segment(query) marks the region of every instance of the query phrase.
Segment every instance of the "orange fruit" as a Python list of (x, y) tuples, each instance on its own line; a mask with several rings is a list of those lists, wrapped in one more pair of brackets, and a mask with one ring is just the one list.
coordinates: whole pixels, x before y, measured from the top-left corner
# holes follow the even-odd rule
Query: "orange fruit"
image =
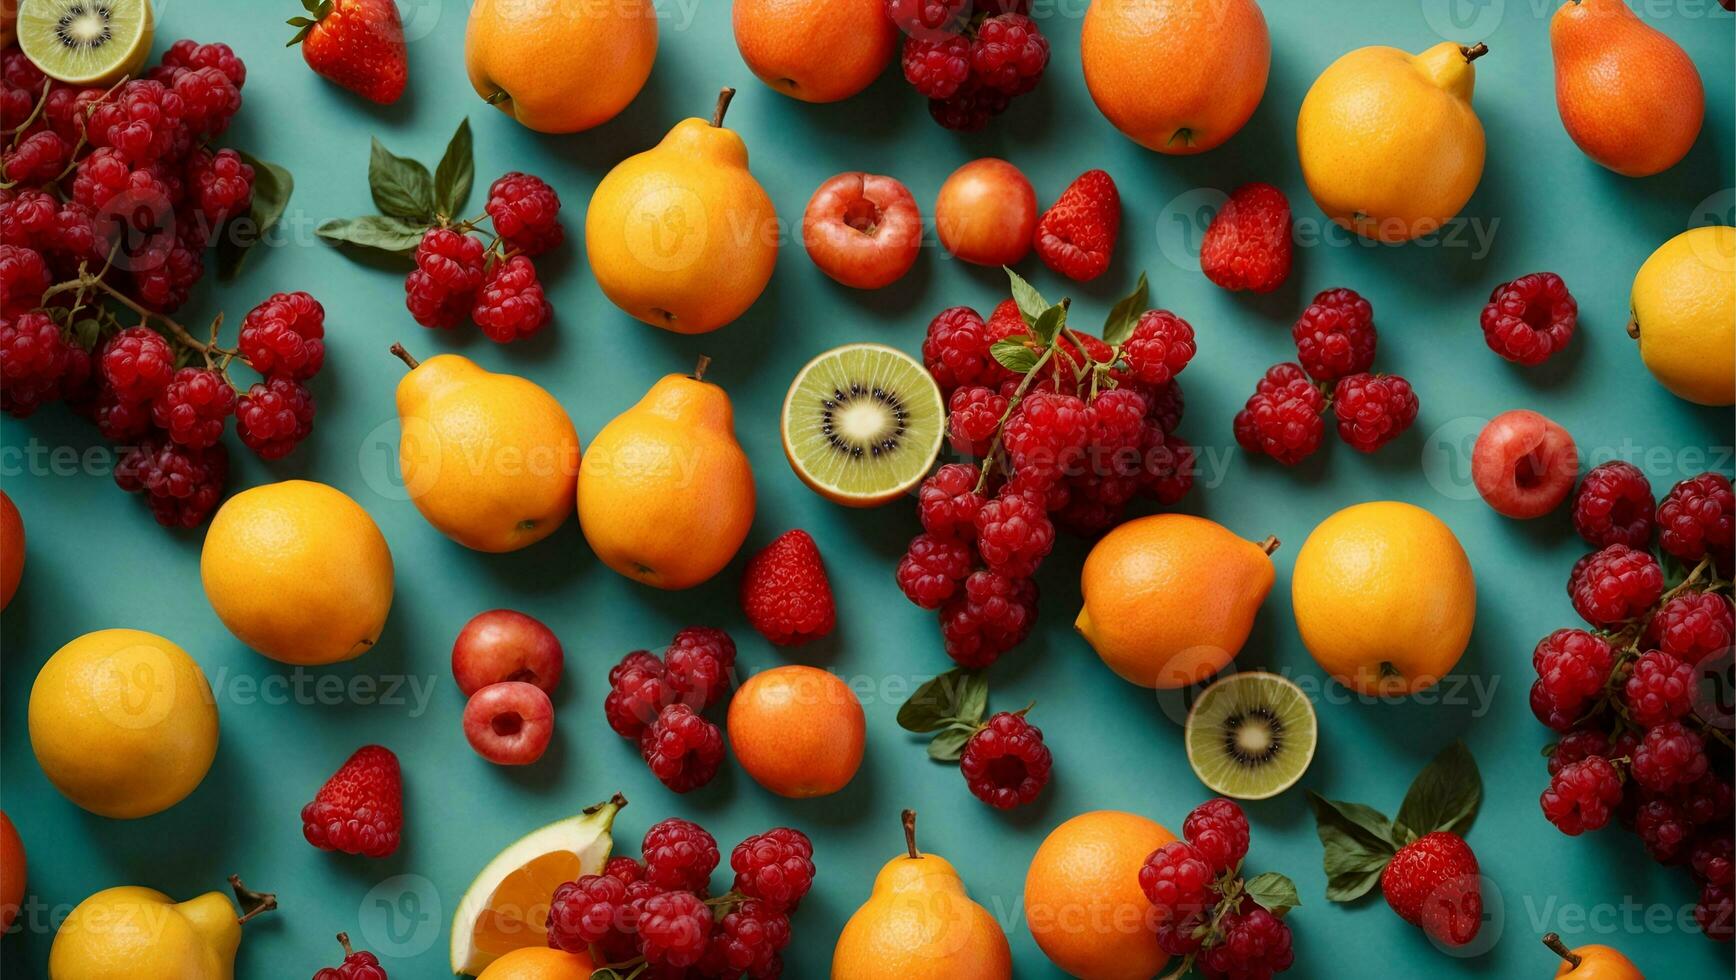
[(863, 759), (866, 720), (859, 700), (843, 681), (825, 670), (793, 664), (755, 674), (739, 687), (729, 705), (726, 727), (733, 752), (745, 771), (761, 786), (781, 796), (796, 798), (815, 797), (837, 792), (850, 782)]
[(1210, 678), (1231, 661), (1246, 640), (1257, 612), (1271, 588), (1276, 575), (1269, 555), (1277, 541), (1255, 544), (1206, 519), (1181, 514), (1160, 514), (1132, 520), (1114, 529), (1093, 547), (1081, 571), (1084, 604), (1074, 626), (1112, 670), (1131, 683), (1164, 690), (1185, 687)]
[(0, 490), (0, 610), (4, 609), (12, 600), (21, 581), (26, 549), (26, 537), (21, 515), (9, 496)]
[(25, 892), (27, 877), (27, 859), (21, 839), (8, 816), (0, 810), (0, 933), (8, 931), (19, 911)]
[(1638, 177), (1656, 174), (1678, 163), (1694, 145), (1703, 123), (1705, 103), (1703, 83), (1691, 58), (1676, 42), (1638, 17), (1623, 0), (1572, 0), (1560, 6), (1551, 18), (1550, 33), (1555, 65), (1555, 88), (1559, 114), (1570, 137), (1592, 160), (1622, 175)]
[(471, 9), (466, 36), (465, 63), (472, 86), (483, 99), (529, 128), (540, 132), (565, 133), (590, 129), (615, 117), (636, 97), (650, 74), (658, 46), (657, 16), (651, 0), (611, 0), (599, 4), (566, 0), (476, 0)]
[(863, 90), (886, 68), (898, 46), (900, 33), (887, 14), (883, 0), (735, 0), (732, 17), (736, 42), (746, 64), (762, 81), (781, 93), (808, 102), (824, 103), (842, 100)]
[(1151, 917), (1154, 909), (1139, 885), (1138, 872), (1148, 855), (1176, 838), (1170, 831), (1145, 817), (1125, 812), (1104, 810), (1080, 814), (1056, 827), (1040, 845), (1029, 866), (1025, 886), (1026, 922), (1037, 944), (1058, 968), (1083, 980), (1146, 980), (1160, 973), (1169, 957), (1158, 945)]
[(595, 968), (590, 957), (583, 953), (570, 953), (546, 947), (528, 947), (512, 951), (496, 960), (478, 975), (477, 980), (589, 980)]
[(1168, 154), (1195, 154), (1223, 144), (1247, 122), (1264, 94), (1270, 66), (1271, 44), (1264, 17), (1254, 0), (1092, 0), (1083, 21), (1080, 55), (1087, 87), (1098, 108), (1113, 125), (1142, 146)]

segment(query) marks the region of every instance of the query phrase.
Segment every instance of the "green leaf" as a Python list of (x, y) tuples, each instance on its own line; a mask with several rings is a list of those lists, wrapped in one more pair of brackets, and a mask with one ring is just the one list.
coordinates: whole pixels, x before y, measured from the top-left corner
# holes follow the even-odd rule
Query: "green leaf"
[(1118, 301), (1109, 313), (1102, 331), (1102, 338), (1108, 345), (1115, 346), (1121, 344), (1131, 335), (1147, 306), (1149, 294), (1149, 283), (1146, 275), (1142, 272), (1133, 291)]
[(1053, 342), (1066, 320), (1066, 307), (1062, 305), (1056, 305), (1046, 308), (1031, 326), (1031, 331), (1039, 343), (1045, 346)]
[(1383, 868), (1359, 872), (1350, 872), (1339, 875), (1329, 875), (1325, 896), (1329, 901), (1341, 903), (1353, 901), (1368, 893), (1379, 881)]
[(1309, 790), (1307, 795), (1316, 817), (1318, 835), (1323, 847), (1323, 867), (1328, 880), (1327, 898), (1336, 902), (1349, 901), (1367, 893), (1398, 848), (1393, 844), (1391, 824), (1385, 816), (1364, 805), (1326, 799)]
[(369, 176), (370, 189), (376, 206), (382, 214), (426, 223), (432, 220), (434, 211), (433, 180), (426, 167), (419, 162), (392, 154), (376, 137), (372, 143)]
[[(973, 724), (979, 721), (987, 698), (987, 680), (981, 674), (961, 668), (955, 668), (923, 683), (900, 708), (897, 715), (897, 724), (908, 731), (920, 733), (937, 731), (961, 720)], [(964, 711), (974, 705), (976, 717), (967, 717)]]
[(1003, 267), (1009, 278), (1012, 296), (1027, 326), (1034, 326), (1039, 318), (1050, 306), (1044, 297), (1030, 283), (1009, 267)]
[(466, 117), (460, 123), (437, 166), (434, 177), (434, 200), (436, 208), (440, 213), (452, 218), (460, 218), (471, 191), (474, 177), (473, 137)]
[(72, 329), (73, 338), (80, 347), (87, 351), (93, 351), (101, 332), (101, 322), (94, 318), (86, 317), (80, 319), (73, 324)]
[(349, 219), (333, 219), (322, 224), (315, 230), (318, 236), (330, 242), (372, 249), (384, 252), (407, 255), (413, 252), (429, 226), (425, 223), (417, 223), (380, 215), (370, 215)]
[(1245, 892), (1264, 908), (1280, 917), (1284, 912), (1301, 904), (1297, 890), (1293, 881), (1281, 873), (1267, 872), (1246, 881), (1244, 885)]
[(953, 718), (974, 727), (982, 722), (987, 707), (989, 687), (986, 675), (980, 672), (970, 672), (963, 676), (959, 689)]
[(974, 733), (974, 728), (953, 727), (940, 732), (931, 740), (927, 751), (930, 758), (942, 762), (956, 762), (961, 756), (965, 745)]
[(1001, 365), (1016, 374), (1021, 375), (1028, 373), (1036, 364), (1039, 355), (1026, 344), (1012, 339), (1004, 339), (995, 342), (991, 347), (991, 353)]
[(1412, 782), (1395, 820), (1395, 842), (1402, 846), (1430, 832), (1446, 830), (1464, 837), (1479, 807), (1482, 796), (1482, 782), (1475, 760), (1463, 742), (1456, 740), (1442, 751)]
[(253, 197), (249, 213), (230, 220), (217, 236), (216, 246), (219, 278), (227, 282), (235, 278), (253, 245), (257, 244), (281, 218), (293, 193), (294, 179), (290, 172), (282, 166), (256, 158), (243, 151), (237, 151), (240, 156), (254, 171)]

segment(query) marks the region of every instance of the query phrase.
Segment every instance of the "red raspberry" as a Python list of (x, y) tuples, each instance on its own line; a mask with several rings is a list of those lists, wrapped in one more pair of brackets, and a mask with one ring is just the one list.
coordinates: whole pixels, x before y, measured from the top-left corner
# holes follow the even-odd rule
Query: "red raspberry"
[(1691, 665), (1667, 653), (1653, 649), (1637, 659), (1624, 685), (1623, 693), (1629, 719), (1644, 729), (1684, 717), (1691, 710), (1695, 684), (1695, 671)]
[(1381, 873), (1380, 884), (1389, 905), (1404, 920), (1420, 927), (1438, 943), (1459, 947), (1474, 939), (1481, 926), (1482, 904), (1478, 863), (1472, 851), (1458, 834), (1436, 830), (1401, 848)]
[(976, 132), (985, 128), (989, 120), (1005, 112), (1010, 104), (1011, 96), (999, 90), (982, 84), (974, 77), (945, 100), (929, 99), (928, 106), (931, 117), (943, 128), (958, 132)]
[(106, 89), (99, 87), (78, 88), (69, 86), (58, 86), (50, 92), (43, 114), (50, 127), (70, 146), (78, 144), (81, 140), (88, 143), (86, 126), (90, 113), (107, 95)]
[(670, 891), (646, 899), (639, 911), (637, 926), (640, 952), (653, 967), (683, 968), (696, 964), (704, 955), (712, 924), (711, 912), (699, 897), (688, 891)]
[(1301, 365), (1308, 374), (1324, 384), (1345, 376), (1367, 372), (1372, 364), (1377, 345), (1377, 335), (1370, 303), (1354, 291), (1346, 288), (1336, 288), (1319, 292), (1292, 328), (1292, 338), (1297, 348)]
[(1141, 888), (1165, 921), (1173, 921), (1203, 909), (1216, 899), (1211, 887), (1215, 876), (1212, 866), (1189, 842), (1172, 840), (1149, 855), (1137, 874)]
[(954, 95), (971, 75), (971, 43), (967, 38), (953, 33), (934, 36), (909, 35), (903, 40), (901, 64), (905, 79), (924, 97), (932, 99), (947, 99)]
[(717, 702), (726, 692), (731, 672), (736, 661), (736, 647), (731, 637), (721, 629), (705, 627), (688, 627), (677, 633), (663, 656), (666, 667), (664, 676), (672, 694), (699, 711)]
[(38, 94), (47, 79), (41, 71), (15, 44), (9, 43), (0, 57), (0, 75), (7, 85)]
[(1691, 565), (1708, 555), (1712, 556), (1720, 570), (1728, 576), (1736, 543), (1736, 495), (1728, 478), (1720, 474), (1708, 472), (1675, 484), (1659, 505), (1657, 518), (1660, 534), (1660, 545), (1664, 551)]
[(897, 567), (895, 575), (901, 589), (911, 602), (924, 609), (938, 609), (954, 596), (972, 569), (973, 554), (968, 544), (959, 540), (925, 534), (915, 537)]
[(1006, 412), (1009, 400), (994, 389), (978, 386), (956, 388), (949, 400), (948, 437), (953, 450), (961, 455), (980, 457), (987, 455)]
[(1641, 803), (1633, 818), (1634, 829), (1650, 857), (1659, 864), (1676, 864), (1684, 859), (1694, 828), (1675, 803), (1667, 799), (1657, 798)]
[(0, 311), (7, 315), (21, 314), (40, 305), (44, 293), (50, 284), (51, 276), (42, 255), (33, 249), (0, 243)]
[(1565, 347), (1575, 332), (1577, 321), (1577, 304), (1560, 277), (1553, 273), (1544, 272), (1526, 275), (1496, 286), (1481, 314), (1481, 324), (1487, 346), (1504, 359), (1528, 366), (1536, 366)]
[(773, 909), (793, 910), (810, 889), (816, 873), (811, 840), (800, 831), (785, 826), (745, 838), (730, 854), (730, 867), (735, 873), (733, 888)]
[(1143, 468), (1138, 478), (1141, 491), (1165, 505), (1171, 505), (1180, 501), (1190, 490), (1194, 482), (1197, 460), (1194, 448), (1178, 436), (1164, 436), (1161, 429), (1154, 425), (1148, 425), (1141, 446)]
[(92, 410), (92, 419), (104, 437), (120, 444), (143, 435), (150, 429), (151, 417), (149, 402), (136, 402), (119, 398), (113, 390), (105, 384), (100, 386)]
[(1197, 962), (1202, 976), (1208, 980), (1253, 980), (1257, 978), (1270, 978), (1273, 974), (1287, 970), (1294, 963), (1293, 938), (1289, 926), (1268, 910), (1255, 904), (1249, 909), (1246, 902), (1243, 907), (1227, 916), (1220, 925), (1222, 936), (1220, 941), (1202, 954)]
[(55, 322), (43, 313), (30, 312), (12, 316), (0, 316), (0, 406), (16, 417), (26, 417), (41, 404), (59, 397), (73, 363), (75, 347), (68, 341)]
[(886, 7), (889, 17), (904, 33), (915, 36), (925, 36), (934, 32), (955, 32), (961, 29), (973, 10), (973, 0), (887, 0)]
[(185, 128), (195, 139), (210, 139), (226, 131), (232, 119), (241, 107), (242, 99), (239, 89), (223, 71), (214, 67), (175, 70), (167, 83), (181, 101)]
[(1540, 721), (1558, 731), (1570, 731), (1591, 702), (1601, 694), (1611, 673), (1615, 653), (1607, 641), (1586, 631), (1574, 629), (1558, 629), (1539, 641), (1533, 652), (1532, 663), (1539, 677), (1532, 691), (1532, 706)]
[(749, 898), (737, 905), (714, 924), (700, 971), (708, 976), (737, 977), (745, 973), (752, 977), (776, 976), (781, 969), (778, 953), (788, 945), (791, 933), (788, 917), (781, 911)]
[(130, 165), (148, 164), (163, 158), (177, 156), (177, 151), (185, 147), (189, 139), (183, 120), (185, 109), (181, 96), (159, 81), (136, 79), (127, 82), (93, 109), (85, 126), (91, 145), (100, 148), (114, 148)]
[(1234, 419), (1234, 432), (1238, 443), (1248, 452), (1268, 455), (1285, 465), (1295, 465), (1318, 449), (1324, 434), (1325, 397), (1296, 363), (1285, 362), (1269, 368), (1257, 385), (1255, 392)]
[(681, 818), (668, 818), (652, 826), (642, 838), (642, 852), (646, 868), (645, 880), (664, 890), (684, 890), (700, 894), (707, 893), (711, 874), (718, 864), (720, 857), (715, 838), (697, 824)]
[(1661, 793), (1694, 783), (1707, 771), (1708, 763), (1702, 736), (1677, 721), (1672, 721), (1650, 728), (1632, 752), (1631, 774), (1638, 784), (1652, 791)]
[(34, 188), (0, 188), (0, 234), (6, 244), (34, 249), (40, 252), (47, 251), (54, 237), (56, 219), (59, 203), (54, 196)]
[(1736, 630), (1736, 619), (1730, 599), (1715, 593), (1689, 591), (1676, 596), (1663, 605), (1647, 624), (1643, 640), (1645, 644), (1659, 649), (1690, 664), (1698, 664), (1708, 657), (1729, 649)]
[(240, 331), (239, 350), (252, 367), (263, 375), (305, 380), (317, 374), (323, 365), (325, 346), (323, 341), (325, 312), (323, 306), (308, 293), (299, 292), (274, 294), (247, 314)]
[(1707, 884), (1703, 888), (1694, 912), (1696, 922), (1707, 937), (1715, 941), (1729, 943), (1736, 937), (1736, 904), (1733, 900), (1731, 887), (1727, 885)]
[(133, 168), (114, 148), (101, 148), (92, 152), (81, 161), (74, 175), (72, 193), (74, 200), (101, 216), (106, 224), (125, 221), (134, 229), (153, 229), (172, 215), (172, 188), (161, 173), (146, 167)]
[(389, 750), (377, 744), (360, 747), (327, 782), (301, 811), (304, 837), (316, 848), (375, 858), (387, 857), (398, 849), (403, 825), (402, 778), (398, 758)]
[(1695, 841), (1689, 856), (1689, 865), (1696, 881), (1703, 885), (1710, 884), (1728, 888), (1736, 874), (1736, 864), (1733, 864), (1731, 834), (1726, 830), (1720, 835), (1703, 835)]
[(1651, 554), (1620, 544), (1612, 544), (1591, 555), (1575, 568), (1570, 578), (1568, 589), (1574, 608), (1587, 622), (1600, 627), (1612, 626), (1642, 615), (1657, 601), (1663, 590), (1663, 574), (1657, 561)]
[(1158, 425), (1165, 434), (1174, 434), (1177, 430), (1184, 414), (1185, 402), (1179, 382), (1173, 380), (1164, 384), (1153, 386), (1142, 386), (1148, 405), (1148, 420)]
[(253, 385), (236, 402), (237, 433), (243, 443), (262, 459), (273, 460), (286, 456), (311, 434), (315, 411), (315, 404), (311, 394), (303, 384), (287, 377), (278, 376)]
[(154, 242), (133, 259), (131, 272), (137, 297), (142, 304), (158, 312), (172, 313), (185, 303), (192, 288), (203, 276), (202, 242), (196, 249), (178, 240)]
[(1201, 243), (1201, 269), (1208, 279), (1220, 287), (1233, 292), (1247, 290), (1260, 294), (1272, 292), (1288, 278), (1292, 264), (1292, 214), (1287, 198), (1271, 184), (1255, 182), (1237, 187), (1213, 218)]
[(977, 515), (977, 548), (989, 568), (1013, 579), (1029, 578), (1054, 546), (1054, 529), (1042, 504), (1020, 494), (1004, 492), (983, 506)]
[(100, 367), (104, 378), (120, 400), (131, 403), (150, 401), (160, 394), (174, 377), (174, 354), (169, 344), (161, 335), (146, 326), (127, 328), (113, 337), (104, 346), (100, 360)]
[(960, 769), (973, 795), (993, 807), (1004, 810), (1033, 802), (1049, 781), (1053, 762), (1051, 752), (1044, 742), (1041, 730), (1030, 724), (1022, 713), (999, 712), (990, 717), (966, 742), (960, 758)]
[(227, 148), (212, 152), (201, 148), (193, 151), (184, 165), (184, 176), (191, 198), (210, 229), (215, 229), (230, 218), (247, 212), (251, 206), (255, 171), (235, 151)]
[(1567, 732), (1548, 755), (1547, 768), (1552, 777), (1568, 765), (1592, 756), (1613, 757), (1608, 737), (1600, 728), (1582, 727)]
[(976, 35), (970, 46), (970, 61), (972, 73), (982, 84), (1010, 96), (1017, 96), (1033, 90), (1040, 80), (1049, 61), (1049, 42), (1031, 18), (1021, 13), (1004, 13), (985, 18), (977, 27)]
[(626, 655), (608, 674), (610, 689), (604, 700), (605, 716), (611, 728), (624, 738), (639, 738), (656, 719), (665, 706), (674, 703), (676, 695), (667, 678), (665, 664), (647, 651), (635, 651)]
[(989, 354), (990, 342), (983, 319), (971, 308), (960, 306), (942, 311), (930, 321), (922, 349), (924, 364), (944, 392), (949, 395), (956, 388), (968, 385), (997, 383), (1009, 373)]
[(1575, 491), (1571, 507), (1573, 524), (1579, 535), (1596, 549), (1618, 543), (1642, 550), (1648, 547), (1652, 536), (1655, 501), (1649, 481), (1639, 468), (1628, 462), (1616, 460), (1600, 464), (1587, 473)]
[(468, 312), (484, 278), (484, 245), (477, 237), (442, 228), (428, 230), (418, 245), (415, 255), (417, 269), (407, 276), (405, 285), (407, 306), (416, 322), (428, 328), (454, 328)]
[(1216, 873), (1230, 870), (1239, 864), (1247, 853), (1250, 835), (1248, 822), (1240, 806), (1228, 799), (1216, 798), (1197, 806), (1186, 818), (1183, 825), (1183, 836)]
[(546, 922), (549, 947), (575, 953), (586, 953), (592, 945), (617, 947), (629, 915), (627, 896), (627, 882), (606, 874), (584, 876), (561, 885), (553, 893)]
[(166, 69), (184, 69), (215, 68), (221, 71), (237, 89), (243, 87), (246, 80), (246, 68), (244, 63), (227, 44), (221, 43), (200, 44), (189, 39), (180, 39), (169, 47), (161, 57), (161, 66)]
[(624, 884), (630, 884), (643, 880), (645, 875), (645, 867), (641, 862), (633, 858), (625, 856), (613, 856), (606, 862), (603, 874), (616, 878)]
[(145, 492), (154, 517), (163, 526), (190, 528), (203, 524), (215, 509), (221, 497), (228, 472), (228, 453), (220, 443), (203, 450), (195, 449), (153, 436), (128, 450), (115, 467), (116, 484), (129, 493)]
[(318, 970), (313, 976), (312, 980), (388, 980), (387, 975), (376, 956), (372, 952), (353, 950), (347, 933), (339, 932), (336, 937), (343, 949), (345, 958), (340, 966), (335, 968), (328, 967)]
[[(1074, 180), (1041, 216), (1034, 232), (1033, 248), (1046, 266), (1076, 281), (1089, 281), (1107, 270), (1119, 235), (1121, 208), (1119, 192), (1108, 172), (1094, 169), (1087, 171)], [(1088, 349), (1094, 361), (1109, 362), (1111, 350), (1099, 341), (1101, 356)], [(1082, 359), (1069, 352), (1069, 359), (1080, 367)], [(1087, 338), (1085, 342), (1089, 346), (1097, 338)]]
[(980, 474), (975, 467), (964, 464), (946, 464), (923, 482), (918, 492), (918, 513), (924, 529), (936, 538), (975, 540), (975, 516), (985, 500), (976, 490)]
[(61, 135), (49, 130), (43, 130), (31, 134), (6, 152), (0, 162), (6, 180), (15, 184), (27, 186), (46, 182), (55, 178), (64, 170), (71, 157), (71, 149)]
[[(1090, 417), (1085, 403), (1075, 396), (1040, 391), (1026, 396), (1003, 429), (1003, 442), (1017, 476), (1033, 487), (1046, 487), (1057, 482), (1081, 461), (1090, 432)], [(978, 525), (979, 533), (983, 522), (979, 513)]]
[(641, 754), (653, 774), (668, 788), (677, 793), (685, 793), (705, 785), (715, 776), (724, 756), (723, 735), (716, 725), (699, 716), (692, 707), (683, 702), (664, 707), (656, 719), (640, 736)]
[(1333, 405), (1340, 437), (1359, 452), (1372, 452), (1401, 435), (1414, 423), (1418, 409), (1418, 400), (1408, 381), (1396, 375), (1357, 374), (1338, 379), (1333, 390)]
[(1105, 458), (1100, 461), (1109, 465), (1093, 467), (1095, 471), (1125, 475), (1138, 472), (1138, 454), (1146, 435), (1147, 402), (1144, 396), (1131, 389), (1118, 388), (1100, 393), (1088, 406), (1090, 426), (1089, 444)]
[(773, 644), (785, 646), (808, 642), (829, 635), (836, 623), (835, 603), (824, 564), (816, 544), (807, 532), (798, 529), (786, 532), (749, 560), (744, 570), (740, 593), (742, 608), (750, 624)]
[(1193, 329), (1188, 322), (1164, 309), (1144, 312), (1123, 348), (1131, 375), (1143, 384), (1156, 385), (1168, 382), (1185, 368), (1197, 351)]
[(1614, 810), (1622, 802), (1623, 794), (1620, 774), (1607, 758), (1597, 755), (1591, 755), (1579, 761), (1569, 763), (1553, 774), (1549, 785), (1539, 799), (1544, 816), (1564, 834), (1576, 836), (1586, 831), (1599, 829), (1607, 824)]
[(1678, 789), (1675, 799), (1686, 817), (1695, 824), (1701, 826), (1715, 824), (1727, 826), (1733, 810), (1736, 806), (1736, 792), (1729, 783), (1717, 773), (1709, 771), (1691, 783)]
[(187, 367), (178, 370), (168, 385), (152, 401), (153, 422), (178, 444), (194, 449), (208, 448), (220, 439), (228, 419), (235, 411), (236, 392), (221, 375), (210, 369)]
[(492, 220), (494, 229), (509, 249), (527, 256), (539, 255), (561, 244), (564, 239), (564, 229), (559, 220), (560, 200), (554, 189), (538, 177), (514, 171), (506, 174), (491, 184), (486, 210)]
[(530, 259), (520, 254), (493, 265), (476, 295), (471, 316), (488, 338), (500, 344), (530, 336), (541, 330), (552, 317), (553, 310), (538, 279), (536, 270)]
[(947, 655), (966, 668), (985, 668), (1025, 639), (1034, 625), (1037, 611), (1037, 587), (1030, 579), (1010, 578), (988, 570), (979, 570), (967, 578), (963, 595), (955, 596), (940, 612), (941, 629)]

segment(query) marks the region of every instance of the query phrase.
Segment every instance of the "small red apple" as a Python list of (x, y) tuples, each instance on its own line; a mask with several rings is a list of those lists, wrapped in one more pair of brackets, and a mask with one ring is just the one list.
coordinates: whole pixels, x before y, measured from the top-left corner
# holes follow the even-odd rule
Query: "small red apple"
[(1566, 499), (1574, 484), (1579, 468), (1578, 452), (1574, 440), (1564, 428), (1541, 414), (1527, 410), (1513, 410), (1498, 415), (1487, 424), (1477, 438), (1472, 455), (1472, 479), (1480, 495), (1495, 511), (1511, 518), (1530, 519), (1549, 513)]
[(559, 640), (547, 626), (530, 616), (513, 610), (495, 609), (478, 614), (467, 623), (455, 640), (452, 655), (453, 676), (466, 697), (486, 686), (503, 681), (525, 681), (547, 692), (553, 692), (561, 677), (565, 657)]
[(463, 725), (465, 736), (477, 753), (489, 761), (501, 765), (527, 765), (540, 758), (551, 741), (554, 724), (553, 706), (547, 694), (535, 685), (519, 681), (505, 681), (484, 687), (472, 695), (463, 713)]
[(918, 257), (922, 235), (921, 218), (913, 197), (905, 185), (892, 177), (855, 172), (836, 175), (822, 184), (811, 197), (803, 217), (803, 239), (811, 259), (828, 277), (857, 289), (876, 289), (891, 284), (906, 274)]
[(961, 166), (941, 185), (935, 208), (936, 231), (946, 250), (964, 261), (986, 265), (1011, 265), (1025, 257), (1031, 247), (1038, 214), (1034, 190), (1028, 179), (1012, 164), (996, 158), (982, 158)]

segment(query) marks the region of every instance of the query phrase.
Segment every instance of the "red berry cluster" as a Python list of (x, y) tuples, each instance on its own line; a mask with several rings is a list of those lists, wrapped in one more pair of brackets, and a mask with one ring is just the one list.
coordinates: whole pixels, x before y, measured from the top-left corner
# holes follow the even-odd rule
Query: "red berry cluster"
[(1193, 327), (1168, 310), (1144, 310), (1146, 282), (1120, 302), (1102, 340), (1065, 327), (1066, 303), (1050, 307), (1016, 274), (1013, 292), (1027, 299), (1002, 301), (987, 321), (967, 306), (944, 310), (931, 321), (923, 347), (924, 362), (950, 403), (949, 436), (953, 450), (981, 462), (945, 464), (921, 485), (917, 505), (924, 532), (913, 540), (897, 567), (896, 580), (909, 599), (922, 608), (938, 610), (947, 653), (964, 667), (984, 668), (1027, 637), (1036, 619), (1037, 589), (1033, 576), (1055, 543), (1057, 527), (1086, 538), (1101, 534), (1120, 521), (1129, 503), (1139, 495), (1172, 505), (1192, 487), (1195, 450), (1174, 433), (1183, 408), (1177, 378), (1196, 351)]
[[(1166, 844), (1149, 855), (1138, 873), (1139, 884), (1154, 907), (1151, 921), (1160, 947), (1170, 954), (1187, 958), (1174, 975), (1186, 973), (1190, 964), (1208, 978), (1268, 978), (1289, 968), (1294, 960), (1290, 927), (1282, 920), (1287, 907), (1275, 901), (1270, 909), (1250, 892), (1249, 881), (1243, 877), (1242, 864), (1250, 843), (1250, 827), (1239, 805), (1219, 797), (1200, 805), (1189, 814), (1183, 825), (1184, 839)], [(1262, 875), (1262, 883), (1282, 876)]]
[(1233, 421), (1236, 440), (1247, 452), (1269, 456), (1286, 466), (1295, 465), (1319, 449), (1325, 432), (1325, 412), (1333, 411), (1339, 437), (1359, 452), (1371, 453), (1404, 433), (1415, 421), (1420, 403), (1409, 382), (1396, 375), (1370, 373), (1377, 341), (1371, 303), (1352, 290), (1339, 287), (1319, 292), (1291, 330), (1300, 363), (1284, 362), (1269, 368)]
[(1504, 359), (1526, 366), (1536, 366), (1564, 348), (1572, 338), (1577, 326), (1577, 303), (1558, 274), (1540, 271), (1496, 286), (1481, 315), (1481, 326), (1487, 346)]
[(791, 939), (790, 916), (811, 887), (815, 872), (812, 844), (804, 833), (784, 826), (745, 838), (729, 855), (734, 887), (724, 895), (709, 898), (710, 879), (721, 858), (715, 839), (697, 823), (672, 817), (653, 826), (642, 840), (642, 861), (624, 856), (611, 857), (601, 874), (587, 875), (559, 887), (552, 896), (547, 923), (548, 946), (572, 952), (587, 952), (597, 967), (619, 966), (624, 973), (639, 963), (647, 964), (648, 976), (676, 976), (697, 980), (774, 979), (782, 974), (782, 950)]
[[(1567, 586), (1575, 609), (1593, 629), (1561, 628), (1538, 642), (1532, 657), (1537, 676), (1529, 696), (1535, 716), (1562, 736), (1549, 755), (1550, 782), (1539, 799), (1545, 817), (1567, 835), (1597, 830), (1616, 817), (1639, 836), (1649, 856), (1663, 865), (1686, 865), (1702, 892), (1694, 915), (1708, 938), (1732, 940), (1732, 758), (1728, 730), (1699, 710), (1696, 690), (1710, 675), (1728, 672), (1736, 617), (1730, 596), (1731, 518), (1736, 506), (1728, 478), (1710, 473), (1679, 482), (1655, 509), (1649, 482), (1632, 464), (1610, 461), (1591, 470), (1577, 489), (1573, 504), (1574, 526), (1597, 550), (1576, 563)], [(1662, 551), (1692, 569), (1668, 590), (1664, 569), (1649, 550), (1655, 526)]]
[(647, 766), (664, 785), (679, 794), (707, 785), (718, 771), (725, 754), (723, 734), (719, 726), (703, 717), (702, 712), (718, 702), (727, 690), (736, 657), (735, 643), (722, 629), (691, 626), (677, 634), (661, 658), (645, 650), (629, 652), (608, 674), (610, 689), (603, 702), (608, 725), (621, 737), (636, 740)]
[(386, 973), (373, 953), (365, 951), (357, 951), (352, 948), (348, 934), (340, 932), (336, 937), (342, 947), (345, 958), (339, 966), (322, 968), (314, 974), (312, 980), (389, 980)]
[(1049, 42), (1029, 15), (1029, 0), (886, 0), (887, 14), (905, 35), (901, 60), (905, 79), (928, 100), (931, 116), (944, 128), (962, 131), (977, 131), (1008, 108), (1013, 98), (1034, 90), (1049, 63)]
[(429, 228), (414, 252), (415, 268), (405, 279), (406, 304), (415, 321), (428, 328), (452, 329), (468, 318), (496, 343), (506, 343), (536, 334), (552, 319), (553, 312), (531, 259), (563, 242), (565, 232), (559, 220), (560, 200), (551, 186), (534, 176), (513, 171), (493, 182), (485, 210), (495, 234), (486, 242), (473, 232), (484, 218)]
[(997, 712), (985, 720), (989, 690), (986, 678), (978, 671), (955, 668), (922, 684), (898, 711), (897, 720), (904, 730), (933, 735), (927, 750), (930, 758), (943, 762), (957, 761), (972, 795), (1002, 811), (1033, 802), (1052, 778), (1053, 758), (1040, 729), (1030, 723), (1027, 717), (1035, 703), (1015, 712)]

